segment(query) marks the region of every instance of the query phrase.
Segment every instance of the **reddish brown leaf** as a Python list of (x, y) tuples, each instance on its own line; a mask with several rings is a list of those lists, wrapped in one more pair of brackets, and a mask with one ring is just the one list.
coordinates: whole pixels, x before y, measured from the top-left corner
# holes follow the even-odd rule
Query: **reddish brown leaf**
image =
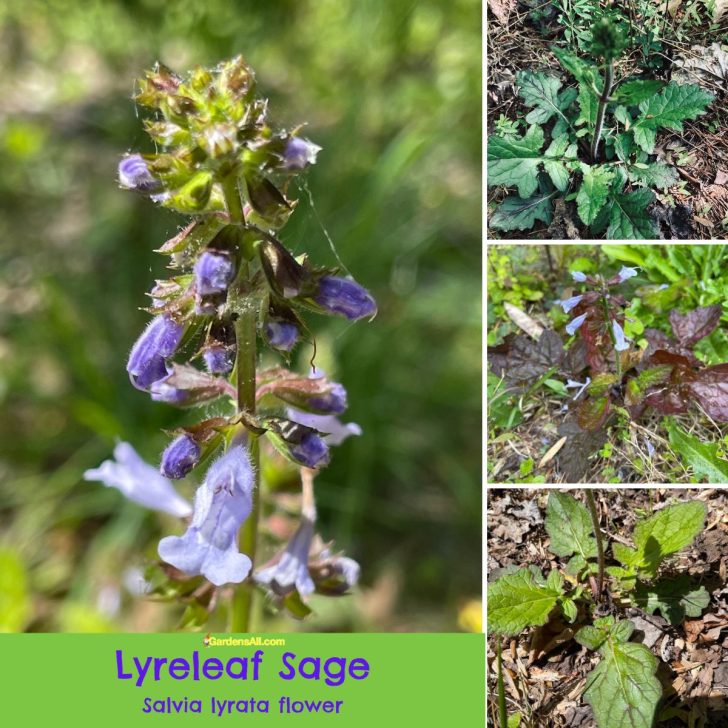
[(689, 383), (689, 389), (694, 397), (712, 419), (723, 422), (728, 421), (728, 364), (720, 364), (697, 372)]
[(710, 306), (698, 308), (683, 315), (674, 310), (670, 312), (669, 318), (675, 337), (682, 346), (689, 346), (711, 333), (718, 324), (722, 313), (722, 308), (720, 304), (715, 304)]
[(564, 351), (562, 339), (555, 331), (545, 329), (537, 342), (527, 335), (508, 336), (502, 345), (488, 349), (488, 360), (491, 370), (498, 376), (503, 376), (512, 383), (531, 382), (543, 374), (554, 365), (560, 365), (564, 358)]
[(609, 412), (610, 406), (610, 396), (606, 395), (599, 397), (590, 397), (581, 403), (577, 411), (577, 420), (579, 425), (583, 430), (594, 431), (600, 428), (604, 422)]

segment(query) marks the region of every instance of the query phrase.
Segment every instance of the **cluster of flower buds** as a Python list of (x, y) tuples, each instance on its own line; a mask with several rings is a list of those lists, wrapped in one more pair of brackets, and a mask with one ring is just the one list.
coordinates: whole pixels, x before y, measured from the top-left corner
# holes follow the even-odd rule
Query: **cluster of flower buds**
[[(313, 265), (307, 255), (294, 256), (276, 236), (297, 205), (287, 194), (291, 179), (316, 162), (321, 148), (300, 134), (301, 129), (277, 130), (269, 125), (267, 101), (257, 95), (254, 73), (240, 56), (213, 69), (197, 68), (185, 79), (159, 64), (140, 81), (134, 100), (154, 113), (144, 124), (157, 152), (126, 154), (117, 166), (120, 186), (136, 191), (162, 206), (194, 217), (191, 222), (158, 250), (169, 257), (170, 279), (158, 280), (150, 293), (152, 320), (133, 346), (126, 366), (132, 385), (162, 402), (187, 407), (221, 399), (231, 412), (178, 430), (162, 455), (160, 469), (153, 475), (128, 444), (118, 446), (115, 459), (85, 475), (119, 489), (138, 503), (181, 516), (193, 515), (185, 535), (164, 537), (159, 545), (160, 558), (186, 575), (202, 575), (214, 585), (241, 582), (251, 573), (251, 559), (237, 550), (238, 532), (252, 511), (257, 469), (247, 449), (251, 440), (262, 436), (295, 465), (316, 470), (330, 462), (330, 447), (362, 432), (357, 425), (338, 421), (348, 404), (344, 387), (319, 373), (305, 377), (280, 367), (253, 374), (255, 400), (243, 405), (238, 389), (242, 354), (247, 346), (255, 353), (258, 339), (287, 359), (307, 330), (303, 317), (307, 311), (340, 316), (352, 321), (376, 315), (376, 301), (362, 285), (332, 269)], [(315, 579), (304, 572), (314, 533), (314, 520), (305, 518), (273, 571), (260, 571), (255, 580), (281, 591), (292, 584), (303, 598), (313, 591)], [(322, 592), (335, 593), (358, 579), (358, 566), (342, 557), (325, 556), (316, 573), (329, 584)], [(194, 510), (176, 493), (171, 481), (189, 476), (200, 463), (213, 461), (195, 495)], [(252, 338), (241, 336), (240, 322), (255, 317)]]

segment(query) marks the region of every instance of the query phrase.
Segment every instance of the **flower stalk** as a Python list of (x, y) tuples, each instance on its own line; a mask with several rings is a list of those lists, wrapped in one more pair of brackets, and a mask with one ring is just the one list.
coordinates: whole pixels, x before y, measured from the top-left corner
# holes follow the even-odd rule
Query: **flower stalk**
[(592, 521), (597, 547), (598, 566), (597, 585), (595, 596), (596, 599), (600, 599), (603, 590), (605, 567), (605, 560), (603, 542), (600, 527), (599, 519), (592, 490), (587, 488), (585, 491), (588, 507)]

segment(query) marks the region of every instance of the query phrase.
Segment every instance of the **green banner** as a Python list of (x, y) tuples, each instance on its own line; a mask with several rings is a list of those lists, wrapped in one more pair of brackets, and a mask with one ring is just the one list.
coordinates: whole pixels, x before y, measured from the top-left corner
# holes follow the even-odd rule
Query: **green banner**
[(442, 721), (465, 728), (484, 726), (484, 635), (473, 634), (355, 634), (213, 635), (188, 634), (80, 635), (47, 634), (5, 635), (0, 638), (0, 675), (3, 697), (3, 724), (8, 725), (57, 725), (59, 721), (76, 726), (135, 726), (150, 722), (227, 725), (251, 724), (308, 726), (329, 724), (347, 726), (442, 725)]

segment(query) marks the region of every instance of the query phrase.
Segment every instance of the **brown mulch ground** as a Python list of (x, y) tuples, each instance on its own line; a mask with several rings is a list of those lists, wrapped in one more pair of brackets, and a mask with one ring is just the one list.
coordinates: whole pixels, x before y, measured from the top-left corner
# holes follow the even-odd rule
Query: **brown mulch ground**
[[(692, 546), (670, 558), (662, 568), (665, 573), (689, 574), (694, 585), (703, 585), (711, 595), (710, 603), (699, 618), (688, 618), (674, 627), (659, 615), (648, 615), (640, 610), (611, 605), (615, 615), (631, 619), (637, 628), (632, 640), (640, 640), (651, 649), (662, 663), (657, 675), (664, 688), (657, 723), (658, 728), (716, 728), (728, 726), (728, 491), (723, 489), (654, 489), (595, 490), (602, 527), (608, 540), (628, 544), (639, 512), (642, 518), (672, 503), (699, 499), (709, 506), (705, 529)], [(581, 699), (586, 676), (596, 663), (594, 655), (574, 641), (572, 627), (554, 618), (547, 625), (503, 643), (504, 673), (509, 715), (520, 711), (524, 728), (597, 728), (590, 709)], [(549, 490), (528, 488), (488, 490), (487, 539), (487, 573), (489, 582), (498, 576), (499, 570), (511, 565), (525, 566), (534, 565), (546, 572), (564, 565), (549, 552), (549, 539), (543, 524)], [(494, 641), (488, 640), (489, 725), (494, 725), (496, 668)], [(569, 491), (583, 502), (579, 489)]]

